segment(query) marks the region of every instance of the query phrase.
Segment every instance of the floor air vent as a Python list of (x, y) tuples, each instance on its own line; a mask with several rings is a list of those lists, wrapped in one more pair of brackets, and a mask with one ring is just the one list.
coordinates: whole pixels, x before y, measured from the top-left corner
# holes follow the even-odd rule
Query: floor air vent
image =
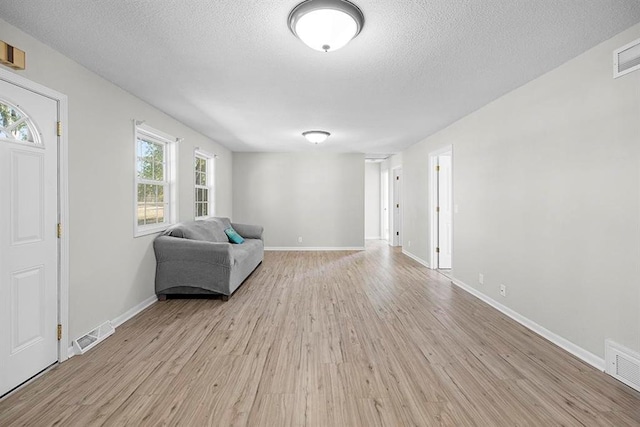
[(636, 390), (640, 391), (640, 355), (612, 341), (606, 340), (606, 372), (615, 378)]
[(630, 72), (640, 69), (640, 38), (614, 51), (614, 55), (613, 59), (614, 63), (614, 78), (622, 76)]
[(73, 346), (76, 354), (83, 354), (89, 350), (115, 332), (115, 329), (108, 320), (97, 328), (91, 331), (77, 339), (73, 341)]

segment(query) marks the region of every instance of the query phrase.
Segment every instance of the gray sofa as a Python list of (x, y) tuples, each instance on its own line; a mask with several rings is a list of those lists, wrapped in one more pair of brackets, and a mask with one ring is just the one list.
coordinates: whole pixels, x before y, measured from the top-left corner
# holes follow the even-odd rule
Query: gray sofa
[[(263, 226), (232, 223), (228, 218), (211, 218), (205, 220), (180, 223), (169, 228), (154, 240), (154, 249), (157, 262), (155, 284), (156, 293), (161, 300), (172, 294), (204, 294), (211, 295), (220, 294), (225, 301), (232, 294), (263, 260), (264, 246), (262, 238)], [(243, 244), (231, 244), (224, 230), (232, 226), (245, 240)]]

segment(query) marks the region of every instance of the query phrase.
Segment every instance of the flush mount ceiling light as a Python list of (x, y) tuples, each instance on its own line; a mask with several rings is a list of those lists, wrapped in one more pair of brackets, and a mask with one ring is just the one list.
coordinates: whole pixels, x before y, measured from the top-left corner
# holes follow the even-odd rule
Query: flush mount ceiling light
[(294, 34), (307, 45), (315, 50), (328, 52), (340, 49), (359, 34), (364, 24), (364, 16), (359, 8), (351, 2), (344, 0), (306, 0), (296, 6), (291, 12), (288, 19), (289, 27)]
[(307, 131), (302, 133), (302, 134), (308, 141), (312, 143), (317, 144), (324, 142), (330, 135), (330, 133), (325, 131), (313, 130), (311, 131)]

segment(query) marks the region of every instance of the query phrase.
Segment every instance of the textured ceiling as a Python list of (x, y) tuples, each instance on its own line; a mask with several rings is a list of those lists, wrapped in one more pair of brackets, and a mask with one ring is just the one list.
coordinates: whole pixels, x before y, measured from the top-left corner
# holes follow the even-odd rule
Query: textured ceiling
[[(401, 150), (640, 21), (639, 0), (460, 0), (356, 0), (366, 19), (362, 33), (342, 50), (326, 53), (311, 50), (292, 35), (287, 26), (287, 16), (298, 0), (265, 1), (255, 0), (56, 0), (0, 0), (0, 17), (27, 32), (109, 80), (234, 151), (283, 151), (316, 150), (373, 153), (393, 153)], [(327, 142), (318, 148), (306, 143), (300, 132), (319, 128), (333, 133)]]

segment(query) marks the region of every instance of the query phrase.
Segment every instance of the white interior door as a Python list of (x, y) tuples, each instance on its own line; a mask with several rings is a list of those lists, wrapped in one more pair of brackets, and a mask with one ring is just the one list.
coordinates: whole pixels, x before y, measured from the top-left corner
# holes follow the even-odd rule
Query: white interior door
[(397, 168), (393, 170), (393, 246), (402, 246), (402, 196), (402, 168)]
[(6, 393), (57, 361), (58, 287), (58, 248), (57, 233), (58, 211), (58, 143), (56, 129), (58, 114), (56, 101), (0, 79), (0, 396)]
[(450, 269), (452, 264), (452, 223), (453, 219), (452, 204), (452, 159), (451, 155), (442, 155), (438, 157), (438, 164), (439, 168), (438, 175), (438, 243), (439, 250), (438, 257), (438, 268), (443, 269)]
[(386, 170), (381, 172), (381, 235), (383, 240), (389, 241), (389, 172), (390, 171)]

